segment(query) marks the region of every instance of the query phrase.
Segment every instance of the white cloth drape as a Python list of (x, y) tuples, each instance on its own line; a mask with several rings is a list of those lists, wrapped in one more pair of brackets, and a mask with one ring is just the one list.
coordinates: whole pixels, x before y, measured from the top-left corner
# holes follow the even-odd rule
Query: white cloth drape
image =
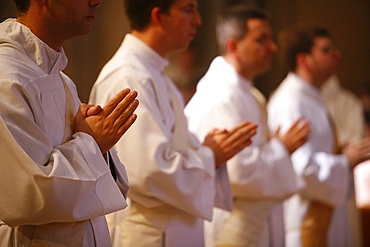
[[(240, 244), (246, 246), (254, 245), (258, 242), (267, 243), (271, 246), (284, 246), (284, 235), (280, 224), (271, 223), (279, 220), (270, 221), (271, 225), (268, 225), (267, 217), (274, 206), (293, 194), (303, 186), (302, 181), (296, 175), (291, 162), (289, 154), (283, 144), (276, 138), (268, 139), (268, 135), (264, 116), (265, 112), (261, 107), (265, 107), (255, 97), (252, 83), (241, 77), (231, 65), (227, 63), (223, 57), (218, 57), (213, 60), (208, 71), (198, 84), (196, 93), (186, 106), (185, 113), (188, 119), (190, 130), (196, 134), (200, 140), (204, 139), (207, 132), (213, 128), (224, 128), (229, 129), (244, 121), (249, 121), (258, 124), (257, 134), (252, 138), (252, 144), (240, 152), (227, 162), (227, 167), (234, 199), (234, 206), (231, 214), (217, 209), (212, 222), (206, 225), (207, 239), (207, 245), (213, 246), (216, 240), (221, 244)], [(282, 211), (275, 211), (269, 216), (282, 219)]]
[[(92, 137), (84, 133), (76, 133), (71, 137), (73, 127), (71, 123), (80, 103), (75, 86), (71, 80), (61, 72), (68, 62), (63, 50), (59, 52), (54, 51), (39, 39), (27, 28), (13, 19), (9, 19), (0, 24), (0, 155), (1, 159), (0, 164), (0, 246), (16, 245), (29, 246), (33, 244), (78, 246), (91, 246), (91, 243), (104, 246), (111, 245), (104, 215), (126, 207), (125, 197), (128, 191), (127, 177), (123, 166), (119, 161), (116, 153), (112, 151), (118, 177), (117, 183), (113, 179), (108, 166), (98, 146)], [(65, 101), (68, 95), (69, 104)]]

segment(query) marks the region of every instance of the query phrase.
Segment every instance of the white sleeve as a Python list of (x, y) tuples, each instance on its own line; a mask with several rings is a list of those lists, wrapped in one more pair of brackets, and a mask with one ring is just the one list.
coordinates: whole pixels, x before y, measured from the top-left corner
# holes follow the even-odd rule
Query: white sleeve
[[(94, 218), (123, 208), (127, 205), (122, 194), (114, 180), (97, 144), (91, 136), (84, 133), (77, 133), (73, 135), (72, 139), (62, 144), (59, 137), (63, 137), (65, 124), (59, 117), (66, 113), (59, 107), (65, 105), (63, 97), (56, 99), (64, 90), (64, 86), (55, 82), (60, 76), (50, 76), (54, 79), (47, 90), (36, 94), (13, 81), (3, 80), (0, 85), (0, 112), (1, 116), (0, 127), (0, 157), (2, 157), (0, 177), (1, 196), (0, 201), (0, 219), (10, 226), (25, 225), (36, 225), (57, 222), (72, 222)], [(37, 87), (29, 83), (28, 87)], [(76, 98), (76, 105), (80, 101)], [(45, 78), (45, 84), (49, 78)], [(48, 98), (43, 97), (46, 93)], [(51, 136), (56, 137), (53, 141)]]
[[(304, 179), (306, 183), (306, 185), (302, 193), (310, 198), (315, 199), (330, 205), (336, 206), (342, 203), (348, 191), (350, 181), (348, 162), (347, 158), (342, 155), (337, 155), (327, 152), (318, 151), (314, 144), (314, 140), (309, 138), (308, 142), (294, 152), (291, 156), (296, 173)], [(301, 110), (299, 110), (298, 103), (286, 102), (282, 105), (276, 100), (269, 103), (269, 125), (271, 129), (276, 129), (279, 125), (281, 128), (281, 133), (284, 133), (295, 120), (302, 116)]]
[[(125, 165), (130, 181), (130, 199), (147, 207), (152, 207), (167, 204), (198, 217), (210, 219), (212, 215), (212, 209), (214, 205), (215, 183), (214, 153), (207, 147), (202, 146), (194, 136), (190, 134), (187, 128), (183, 128), (179, 131), (175, 131), (166, 127), (164, 122), (168, 120), (158, 106), (158, 100), (153, 89), (151, 81), (139, 82), (135, 79), (125, 77), (117, 74), (106, 78), (111, 86), (107, 88), (102, 87), (93, 90), (94, 96), (92, 100), (96, 103), (104, 104), (122, 88), (128, 87), (139, 92), (138, 99), (140, 103), (136, 111), (138, 117), (135, 123), (116, 146), (120, 158)], [(190, 143), (186, 148), (184, 143)]]
[[(302, 183), (296, 175), (288, 152), (283, 144), (277, 139), (272, 139), (267, 142), (262, 140), (262, 134), (257, 130), (257, 135), (252, 138), (252, 144), (241, 151), (227, 162), (227, 169), (232, 189), (233, 195), (250, 199), (267, 200), (281, 200), (287, 198), (302, 187)], [(229, 129), (244, 121), (251, 121), (252, 117), (244, 113), (239, 112), (244, 106), (231, 101), (221, 100), (208, 107), (202, 107), (201, 103), (194, 101), (192, 105), (186, 108), (186, 112), (189, 122), (190, 129), (202, 140), (209, 131), (214, 128), (224, 128)], [(260, 109), (254, 109), (255, 112)]]
[[(16, 142), (2, 119), (0, 119), (0, 137), (1, 141), (0, 156), (2, 157), (0, 179), (1, 196), (0, 201), (0, 219), (10, 226), (25, 225), (36, 225), (57, 222), (71, 222), (89, 219), (118, 210), (126, 206), (125, 200), (118, 189), (102, 156), (99, 149), (90, 136), (82, 133), (77, 133), (74, 139), (66, 145), (53, 149), (49, 162), (42, 165), (35, 163)], [(90, 155), (95, 152), (100, 155)]]

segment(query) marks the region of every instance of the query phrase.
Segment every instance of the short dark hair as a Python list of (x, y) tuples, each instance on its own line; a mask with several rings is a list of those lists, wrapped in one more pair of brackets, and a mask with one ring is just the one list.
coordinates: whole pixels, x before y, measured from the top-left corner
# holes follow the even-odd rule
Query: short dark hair
[(240, 4), (236, 5), (232, 5), (225, 9), (219, 16), (217, 20), (216, 29), (216, 34), (219, 50), (222, 55), (225, 51), (225, 45), (226, 41), (230, 38), (234, 38), (239, 40), (243, 38), (248, 31), (247, 22), (250, 19), (257, 19), (268, 20), (268, 16), (266, 12), (258, 7), (253, 5), (247, 5)]
[(298, 24), (282, 31), (279, 35), (278, 42), (279, 44), (281, 57), (283, 61), (287, 66), (290, 71), (295, 71), (297, 66), (296, 58), (299, 53), (305, 53), (310, 54), (314, 45), (314, 42), (317, 37), (330, 37), (329, 30), (324, 26), (320, 24)]
[(13, 0), (16, 6), (18, 13), (27, 13), (28, 10), (30, 6), (30, 0)]
[(131, 29), (140, 31), (146, 28), (150, 21), (150, 15), (152, 10), (156, 7), (160, 8), (161, 12), (166, 13), (174, 2), (178, 0), (124, 0), (124, 4), (126, 13), (129, 21)]

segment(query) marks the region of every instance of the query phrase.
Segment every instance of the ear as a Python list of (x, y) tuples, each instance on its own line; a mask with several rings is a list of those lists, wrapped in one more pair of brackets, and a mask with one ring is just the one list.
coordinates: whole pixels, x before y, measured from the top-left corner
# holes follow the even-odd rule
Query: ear
[(159, 7), (156, 7), (152, 9), (150, 17), (151, 19), (150, 23), (157, 25), (160, 25), (163, 13), (161, 12)]
[(238, 42), (234, 38), (230, 38), (226, 41), (225, 46), (225, 50), (227, 54), (233, 54), (237, 52), (237, 46)]
[(309, 54), (301, 52), (296, 55), (296, 60), (297, 66), (303, 67), (306, 68), (308, 64)]

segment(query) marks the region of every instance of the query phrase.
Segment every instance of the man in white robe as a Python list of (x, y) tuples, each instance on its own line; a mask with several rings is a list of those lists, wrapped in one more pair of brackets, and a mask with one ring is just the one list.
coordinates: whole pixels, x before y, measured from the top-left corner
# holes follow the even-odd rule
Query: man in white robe
[(216, 57), (212, 62), (208, 71), (198, 84), (196, 92), (185, 108), (185, 113), (189, 122), (189, 129), (197, 135), (200, 140), (204, 139), (207, 132), (213, 128), (229, 128), (239, 122), (244, 121), (251, 121), (258, 124), (257, 134), (252, 138), (252, 145), (244, 149), (229, 161), (227, 168), (233, 193), (234, 205), (231, 213), (216, 209), (213, 221), (206, 225), (207, 246), (269, 246), (284, 247), (283, 219), (281, 202), (302, 188), (303, 184), (295, 174), (289, 155), (297, 148), (305, 142), (309, 131), (309, 126), (307, 122), (303, 121), (294, 125), (290, 131), (283, 136), (271, 136), (267, 128), (265, 105), (259, 99), (264, 96), (254, 88), (253, 81), (256, 77), (269, 69), (272, 57), (277, 49), (272, 37), (272, 30), (266, 14), (263, 10), (253, 7), (237, 5), (229, 8), (221, 15), (217, 24), (217, 36), (222, 56)]
[[(365, 137), (365, 125), (364, 108), (360, 99), (357, 95), (342, 86), (337, 75), (333, 74), (324, 83), (321, 87), (321, 93), (324, 101), (327, 107), (331, 117), (335, 125), (339, 145), (345, 145), (350, 142), (355, 142), (360, 140)], [(343, 229), (348, 236), (349, 233), (351, 246), (361, 246), (361, 229), (359, 212), (356, 206), (355, 197), (355, 191), (352, 185), (349, 193), (347, 203), (336, 209), (336, 214), (349, 215), (345, 218), (341, 217), (334, 217), (339, 222), (334, 222), (333, 225), (349, 226)], [(335, 230), (335, 227), (331, 227), (329, 235), (329, 239), (335, 243), (338, 234)], [(358, 166), (354, 170), (354, 174), (360, 174), (355, 172)], [(355, 175), (353, 179), (357, 179)]]
[[(360, 162), (368, 158), (370, 150), (370, 139), (364, 139), (356, 143), (352, 143), (343, 147), (338, 146), (334, 126), (321, 95), (320, 89), (324, 82), (333, 74), (337, 72), (340, 54), (335, 47), (327, 29), (323, 27), (313, 25), (311, 26), (295, 27), (283, 34), (281, 41), (282, 53), (289, 68), (290, 72), (280, 85), (271, 98), (268, 104), (269, 118), (269, 124), (271, 128), (281, 126), (284, 132), (297, 117), (303, 117), (309, 120), (311, 128), (308, 142), (297, 150), (291, 157), (296, 171), (306, 182), (305, 188), (287, 201), (285, 207), (286, 238), (288, 247), (311, 246), (351, 246), (348, 225), (348, 214), (339, 214), (335, 211), (348, 201), (348, 194), (352, 184), (352, 169)], [(336, 238), (328, 238), (329, 229)], [(346, 222), (343, 224), (335, 224), (335, 222)], [(338, 217), (343, 219), (338, 221)]]
[(356, 94), (345, 88), (341, 84), (337, 75), (334, 74), (322, 85), (321, 90), (322, 96), (330, 114), (335, 124), (336, 129), (338, 137), (338, 141), (340, 145), (344, 145), (349, 142), (361, 140), (365, 135), (365, 123), (364, 108), (362, 104), (361, 100)]
[(187, 48), (196, 33), (196, 29), (201, 23), (196, 0), (187, 0), (163, 1), (160, 6), (156, 1), (126, 0), (125, 5), (132, 29), (131, 33), (126, 35), (121, 47), (102, 70), (91, 92), (90, 101), (94, 103), (104, 103), (113, 95), (124, 87), (129, 87), (138, 91), (140, 103), (137, 113), (140, 117), (124, 138), (117, 143), (118, 154), (125, 164), (130, 180), (130, 211), (121, 225), (123, 231), (115, 234), (114, 245), (121, 246), (203, 246), (203, 219), (211, 219), (214, 204), (230, 210), (231, 206), (227, 176), (224, 165), (227, 160), (250, 143), (250, 138), (255, 132), (256, 125), (249, 123), (242, 123), (228, 130), (215, 130), (209, 133), (203, 145), (188, 131), (187, 122), (183, 112), (183, 100), (175, 86), (163, 72), (164, 67), (169, 63), (166, 57), (169, 53)]
[(138, 93), (126, 89), (117, 94), (105, 108), (83, 104), (79, 100), (74, 83), (62, 71), (68, 63), (62, 45), (68, 39), (88, 32), (91, 21), (86, 19), (86, 13), (94, 14), (101, 1), (77, 5), (77, 1), (69, 0), (62, 5), (53, 0), (41, 1), (31, 0), (29, 1), (16, 1), (19, 15), (18, 19), (8, 19), (0, 24), (0, 191), (0, 246), (110, 246), (111, 243), (104, 215), (127, 207), (125, 199), (129, 188), (125, 169), (114, 150), (109, 151), (136, 119), (134, 112), (139, 102), (135, 99)]

